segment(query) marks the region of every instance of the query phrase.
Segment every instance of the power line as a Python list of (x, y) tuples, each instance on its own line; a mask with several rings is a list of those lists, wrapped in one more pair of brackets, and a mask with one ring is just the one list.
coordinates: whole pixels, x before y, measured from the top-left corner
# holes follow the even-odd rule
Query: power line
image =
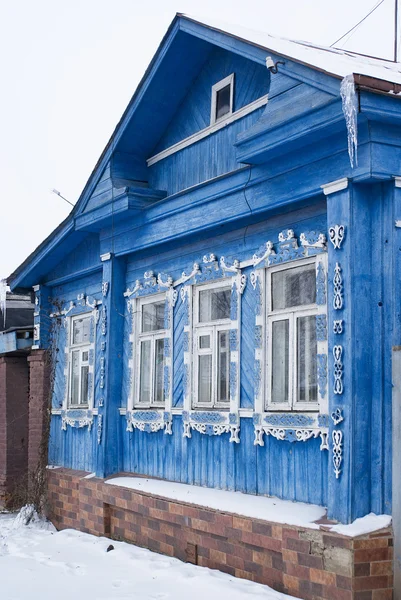
[(330, 45), (330, 47), (332, 47), (354, 30), (358, 27), (384, 2), (384, 0), (380, 0), (361, 20), (343, 35)]

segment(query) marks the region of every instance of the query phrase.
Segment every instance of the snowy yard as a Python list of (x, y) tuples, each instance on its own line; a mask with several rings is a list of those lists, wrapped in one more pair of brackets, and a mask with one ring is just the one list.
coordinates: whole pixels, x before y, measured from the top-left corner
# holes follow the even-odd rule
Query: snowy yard
[[(112, 541), (72, 530), (56, 531), (51, 524), (35, 520), (26, 526), (23, 519), (7, 514), (0, 514), (0, 596), (2, 600), (96, 600), (188, 600), (214, 600), (277, 600), (291, 597), (276, 592), (265, 586), (232, 577), (222, 573), (184, 563), (125, 543)], [(111, 552), (106, 551), (111, 542), (115, 548)]]

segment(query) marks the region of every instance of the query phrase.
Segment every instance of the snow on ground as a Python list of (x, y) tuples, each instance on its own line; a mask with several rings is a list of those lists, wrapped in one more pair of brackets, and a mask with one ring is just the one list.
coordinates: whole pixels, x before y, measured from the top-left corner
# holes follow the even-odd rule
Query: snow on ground
[(110, 485), (120, 486), (180, 501), (253, 518), (284, 524), (314, 528), (320, 528), (313, 522), (325, 516), (326, 512), (325, 508), (317, 505), (281, 500), (274, 497), (256, 496), (239, 492), (227, 491), (160, 480), (137, 477), (116, 477), (105, 481)]
[[(0, 514), (0, 600), (110, 600), (205, 600), (290, 600), (289, 596), (274, 591), (266, 586), (235, 578), (217, 571), (191, 565), (121, 542), (117, 542), (72, 530), (57, 532), (51, 524), (41, 521), (34, 513), (28, 525), (23, 524), (29, 519), (29, 510), (16, 519), (14, 515)], [(106, 552), (110, 544), (114, 545), (114, 550)]]
[[(320, 525), (314, 522), (319, 520), (326, 515), (326, 508), (317, 505), (283, 500), (274, 497), (256, 496), (242, 493), (215, 489), (141, 477), (115, 477), (106, 481), (107, 484), (128, 488), (182, 502), (206, 507), (224, 512), (233, 513), (248, 517), (284, 524), (315, 529), (319, 529)], [(387, 515), (376, 515), (372, 513), (347, 525), (338, 524), (331, 527), (331, 531), (344, 535), (352, 537), (369, 533), (387, 527), (391, 525), (391, 517)], [(325, 523), (325, 530), (329, 527)]]

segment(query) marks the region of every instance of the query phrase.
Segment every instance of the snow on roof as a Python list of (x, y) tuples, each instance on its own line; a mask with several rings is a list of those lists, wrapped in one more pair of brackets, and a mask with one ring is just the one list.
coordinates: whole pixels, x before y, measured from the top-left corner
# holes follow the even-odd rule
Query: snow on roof
[(291, 40), (273, 36), (263, 32), (225, 23), (217, 20), (200, 18), (189, 15), (181, 15), (184, 17), (246, 41), (263, 48), (273, 53), (278, 54), (318, 69), (331, 75), (342, 78), (351, 73), (364, 75), (391, 82), (401, 84), (401, 63), (395, 63), (391, 61), (359, 54), (340, 49), (315, 45), (308, 42)]

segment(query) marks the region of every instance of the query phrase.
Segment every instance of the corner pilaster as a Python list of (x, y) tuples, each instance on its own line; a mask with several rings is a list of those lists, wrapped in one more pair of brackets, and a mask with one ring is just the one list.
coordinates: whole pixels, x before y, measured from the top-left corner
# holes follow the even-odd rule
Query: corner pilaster
[(116, 257), (110, 253), (101, 255), (103, 267), (102, 278), (102, 304), (100, 312), (101, 341), (100, 346), (97, 350), (97, 357), (100, 362), (100, 385), (102, 392), (102, 399), (98, 409), (97, 426), (97, 438), (98, 448), (96, 473), (98, 477), (105, 477), (121, 470), (121, 442), (119, 432), (119, 415), (118, 410), (121, 404), (122, 384), (122, 365), (124, 318), (124, 308), (125, 260)]
[(370, 512), (370, 442), (371, 420), (371, 376), (370, 363), (372, 354), (368, 342), (371, 323), (370, 289), (371, 281), (370, 215), (368, 207), (369, 199), (364, 192), (364, 188), (358, 189), (346, 178), (321, 186), (327, 199), (328, 253), (328, 366), (330, 426), (329, 439), (328, 504), (328, 515), (346, 524)]

